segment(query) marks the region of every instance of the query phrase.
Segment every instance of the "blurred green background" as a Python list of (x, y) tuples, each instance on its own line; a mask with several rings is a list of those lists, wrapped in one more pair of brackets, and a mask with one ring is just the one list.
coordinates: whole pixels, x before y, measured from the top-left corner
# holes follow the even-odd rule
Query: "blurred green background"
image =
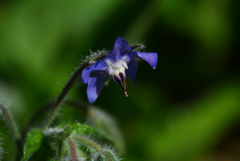
[[(129, 43), (144, 42), (147, 47), (146, 51), (158, 53), (159, 58), (156, 70), (154, 70), (145, 62), (140, 62), (135, 85), (133, 86), (128, 78), (127, 82), (129, 98), (125, 97), (121, 88), (112, 81), (103, 90), (94, 105), (106, 111), (117, 119), (126, 142), (126, 153), (121, 156), (128, 161), (219, 161), (235, 161), (240, 160), (240, 92), (239, 61), (240, 43), (240, 1), (228, 0), (155, 0), (148, 1), (106, 0), (51, 0), (21, 0), (1, 0), (0, 5), (0, 101), (8, 103), (21, 129), (36, 110), (42, 105), (56, 97), (82, 59), (92, 51), (104, 48), (111, 49), (117, 36), (123, 36)], [(15, 148), (8, 133), (3, 121), (0, 120), (0, 133), (5, 151), (4, 156), (5, 160), (13, 160)], [(63, 107), (56, 121), (64, 123), (79, 121), (84, 122), (82, 115), (71, 108)], [(69, 98), (82, 100), (87, 102), (86, 85), (82, 85), (78, 87), (74, 86)]]

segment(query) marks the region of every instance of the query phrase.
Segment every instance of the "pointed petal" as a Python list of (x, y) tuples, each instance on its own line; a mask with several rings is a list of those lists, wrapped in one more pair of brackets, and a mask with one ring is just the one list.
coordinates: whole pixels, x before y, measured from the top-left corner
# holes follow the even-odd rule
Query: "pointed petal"
[(131, 60), (128, 64), (128, 69), (126, 69), (126, 73), (130, 78), (133, 85), (134, 85), (136, 76), (136, 74), (138, 67), (137, 62), (135, 60)]
[(126, 40), (119, 36), (118, 38), (117, 36), (117, 38), (114, 45), (114, 49), (109, 52), (106, 56), (106, 59), (108, 59), (112, 61), (113, 62), (115, 62), (120, 59), (127, 54), (127, 52), (131, 51), (131, 49)]
[(87, 95), (88, 99), (90, 103), (94, 103), (101, 91), (104, 86), (106, 81), (107, 81), (108, 75), (109, 74), (103, 73), (100, 74), (96, 72), (93, 72), (89, 78), (88, 80)]
[(126, 40), (119, 36), (118, 38), (117, 36), (117, 38), (114, 45), (114, 49), (121, 48), (122, 50), (126, 50), (130, 51), (131, 49)]
[(138, 56), (149, 63), (152, 67), (154, 69), (155, 69), (157, 64), (158, 58), (158, 54), (156, 53), (149, 53), (137, 52)]
[(103, 60), (99, 60), (91, 66), (88, 67), (83, 70), (82, 75), (82, 80), (84, 84), (88, 83), (88, 78), (89, 80), (90, 74), (94, 71), (100, 71), (98, 72), (106, 70), (108, 66), (107, 65)]
[(154, 70), (156, 67), (158, 58), (158, 54), (156, 53), (146, 53), (135, 51), (130, 51), (132, 52), (128, 52), (128, 53), (124, 60), (127, 62), (128, 62), (135, 58), (141, 58), (149, 63), (152, 67)]

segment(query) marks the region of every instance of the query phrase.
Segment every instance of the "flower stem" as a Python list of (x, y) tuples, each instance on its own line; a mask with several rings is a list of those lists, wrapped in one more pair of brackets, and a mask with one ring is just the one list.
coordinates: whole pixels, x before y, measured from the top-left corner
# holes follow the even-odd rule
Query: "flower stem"
[[(44, 105), (39, 108), (38, 109), (31, 117), (25, 126), (23, 131), (22, 132), (22, 136), (24, 136), (29, 129), (29, 128), (33, 127), (32, 126), (40, 116), (44, 114), (47, 110), (49, 110), (50, 107), (52, 107), (54, 102), (51, 101), (49, 102), (48, 103)], [(68, 100), (64, 100), (64, 102), (63, 103), (70, 106), (70, 107), (74, 107), (81, 110), (82, 111), (86, 113), (88, 112), (89, 106), (89, 105), (85, 103), (80, 101)]]
[(57, 161), (61, 161), (62, 153), (64, 145), (64, 143), (65, 139), (69, 136), (70, 132), (69, 134), (69, 127), (66, 127), (62, 133), (61, 136), (61, 138), (58, 145), (57, 154), (57, 158), (56, 156)]
[[(7, 107), (2, 104), (0, 104), (0, 111), (2, 111), (3, 116), (9, 129), (17, 147), (17, 149), (21, 149), (22, 148), (22, 144), (21, 135), (17, 125), (14, 119), (13, 118), (13, 117)], [(16, 158), (20, 158), (21, 156), (21, 151), (17, 151)]]
[(46, 118), (43, 124), (42, 129), (46, 129), (52, 122), (61, 106), (64, 100), (71, 88), (74, 84), (77, 79), (81, 74), (84, 68), (88, 66), (89, 64), (89, 63), (87, 60), (83, 65), (78, 68), (77, 70), (73, 75), (69, 81), (63, 89), (59, 96), (58, 97), (52, 108), (50, 112)]
[(15, 121), (14, 120), (12, 116), (7, 108), (7, 107), (2, 104), (0, 104), (0, 109), (2, 112), (4, 118), (10, 130), (14, 140), (17, 141), (21, 139), (21, 136), (18, 128)]

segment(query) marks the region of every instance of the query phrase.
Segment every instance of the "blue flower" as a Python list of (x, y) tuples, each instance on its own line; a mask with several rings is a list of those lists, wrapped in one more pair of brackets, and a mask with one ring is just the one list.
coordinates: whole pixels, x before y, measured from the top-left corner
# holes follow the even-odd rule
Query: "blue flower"
[(84, 69), (82, 73), (82, 80), (84, 84), (88, 83), (87, 92), (88, 99), (90, 103), (94, 103), (100, 93), (106, 82), (109, 76), (113, 79), (115, 83), (119, 84), (124, 91), (127, 98), (127, 96), (126, 77), (127, 74), (130, 78), (133, 85), (135, 81), (136, 74), (138, 67), (137, 63), (135, 59), (137, 58), (141, 58), (149, 63), (154, 70), (156, 68), (158, 56), (157, 53), (146, 53), (137, 51), (133, 51), (129, 45), (126, 40), (121, 37), (117, 37), (115, 42), (114, 47), (108, 54), (100, 58), (92, 65)]

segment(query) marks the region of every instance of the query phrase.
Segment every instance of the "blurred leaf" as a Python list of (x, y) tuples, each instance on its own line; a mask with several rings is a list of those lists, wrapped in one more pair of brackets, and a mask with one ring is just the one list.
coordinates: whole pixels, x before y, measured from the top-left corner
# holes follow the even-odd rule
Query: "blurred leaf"
[(148, 156), (156, 159), (153, 160), (163, 160), (167, 161), (182, 160), (191, 160), (204, 153), (207, 149), (211, 148), (216, 145), (226, 132), (233, 126), (235, 121), (239, 118), (240, 108), (240, 85), (237, 83), (232, 83), (219, 88), (208, 94), (201, 100), (196, 102), (192, 105), (188, 105), (182, 106), (187, 109), (191, 109), (188, 113), (188, 117), (186, 117), (186, 112), (179, 114), (176, 118), (172, 118), (172, 126), (167, 126), (160, 128), (151, 131), (151, 136), (147, 138), (144, 141), (149, 150)]
[(125, 38), (130, 44), (130, 42), (139, 41), (143, 41), (146, 36), (150, 32), (152, 27), (156, 21), (158, 14), (157, 13), (159, 9), (157, 4), (155, 3), (158, 1), (152, 1), (146, 6), (144, 10), (140, 12), (140, 13), (136, 19), (137, 20), (134, 20), (132, 25), (128, 27), (128, 30), (125, 36)]
[(41, 131), (42, 130), (36, 129), (31, 129), (27, 134), (27, 136), (23, 151), (24, 158), (23, 156), (22, 161), (27, 160), (39, 149), (42, 143), (43, 135)]
[(121, 132), (114, 118), (102, 110), (98, 109), (99, 108), (90, 107), (88, 111), (88, 121), (90, 124), (91, 125), (97, 129), (99, 133), (103, 134), (105, 136), (111, 141), (113, 142), (114, 146), (120, 153), (124, 153), (125, 149), (125, 143)]
[(107, 160), (105, 161), (114, 160), (119, 160), (117, 155), (116, 155), (114, 151), (105, 145), (101, 145), (95, 141), (95, 140), (88, 137), (81, 136), (77, 135), (72, 135), (73, 139), (77, 141), (79, 144), (84, 145), (88, 150), (86, 151), (90, 150), (90, 156), (93, 157), (91, 160)]

